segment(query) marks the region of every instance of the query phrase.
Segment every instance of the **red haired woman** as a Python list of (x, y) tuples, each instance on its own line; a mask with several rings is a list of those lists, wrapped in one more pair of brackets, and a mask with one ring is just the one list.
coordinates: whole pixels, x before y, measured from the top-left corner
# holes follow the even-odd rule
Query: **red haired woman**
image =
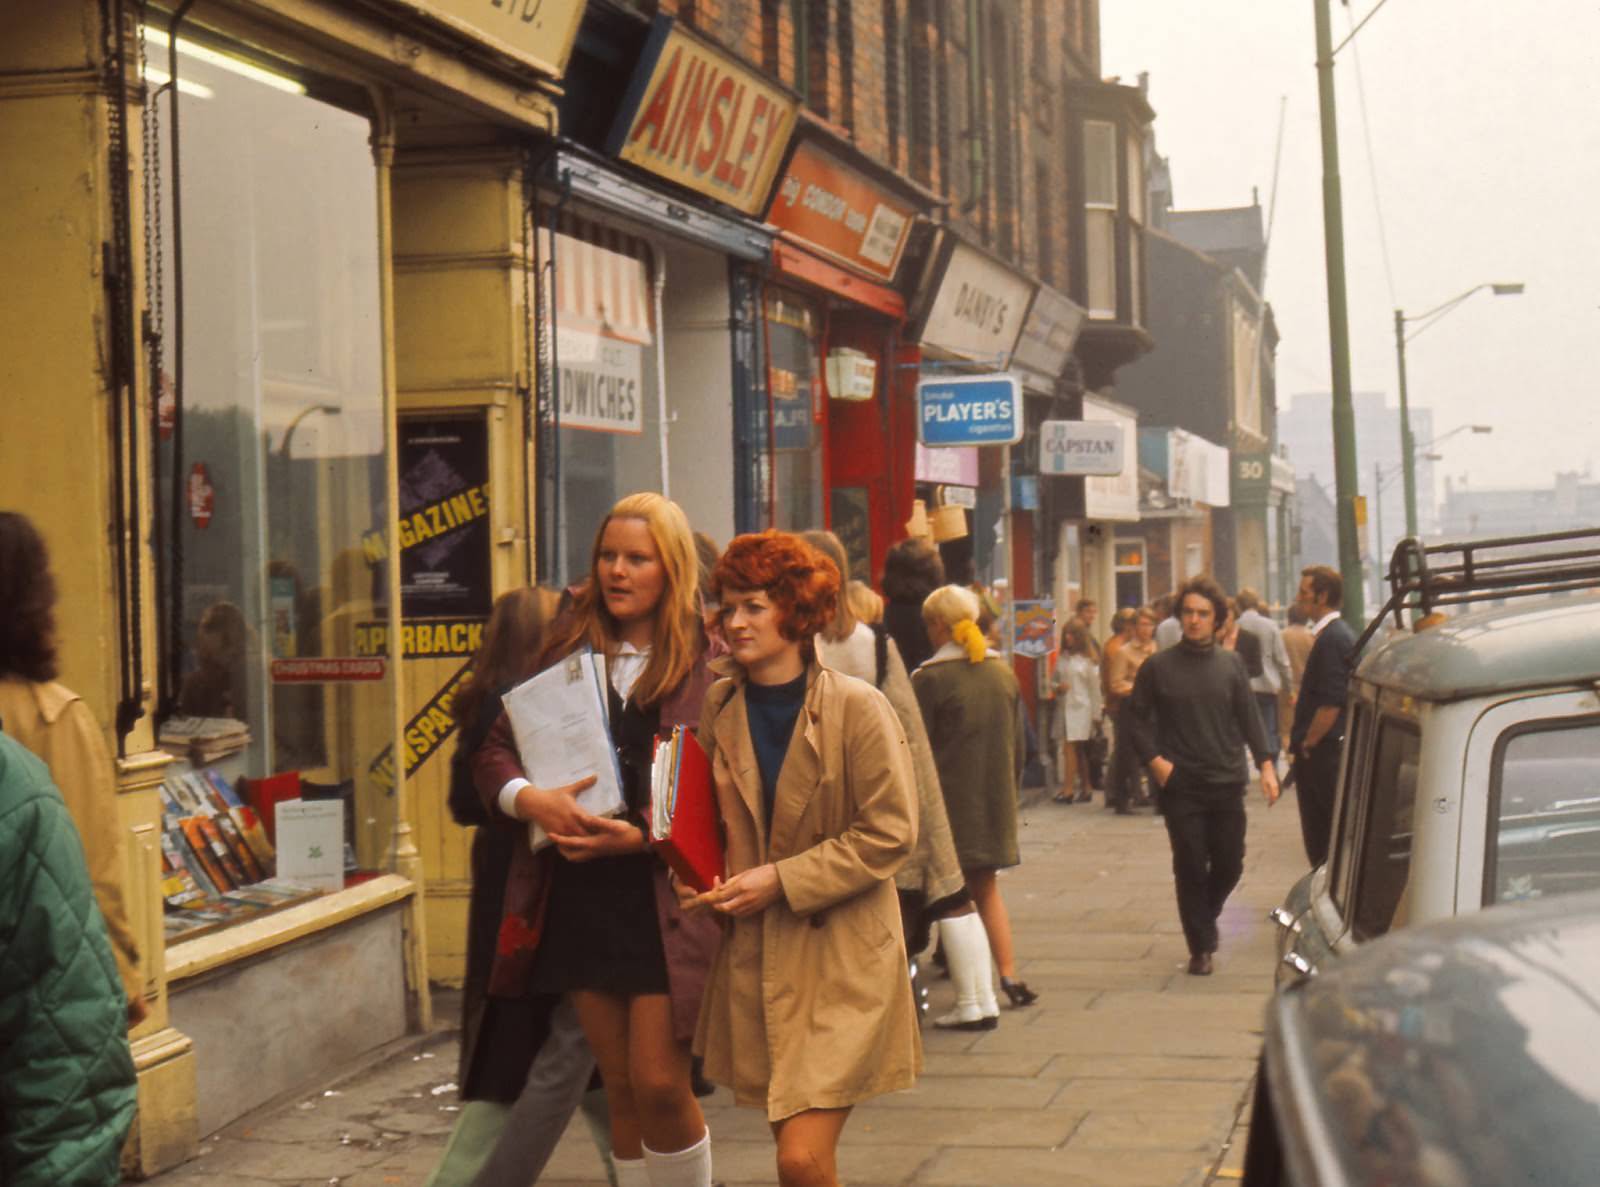
[(502, 819), (539, 822), (556, 844), (535, 855), (517, 845), (489, 993), (496, 997), (567, 994), (598, 1063), (610, 1107), (614, 1162), (620, 1187), (710, 1187), (710, 1137), (691, 1087), (689, 1047), (718, 930), (709, 919), (683, 916), (664, 867), (648, 848), (644, 814), (649, 805), (649, 773), (655, 735), (697, 720), (709, 680), (698, 602), (697, 555), (687, 520), (678, 505), (657, 494), (641, 492), (618, 501), (597, 532), (588, 584), (578, 593), (571, 613), (554, 626), (545, 666), (587, 644), (606, 659), (611, 731), (618, 753), (628, 811), (622, 818), (599, 818), (582, 811), (573, 797), (594, 779), (559, 788), (535, 788), (525, 777), (504, 715), (473, 759), (474, 784)]
[(835, 1187), (837, 1143), (851, 1108), (862, 1099), (911, 1086), (921, 1068), (921, 1052), (893, 876), (915, 847), (916, 791), (905, 737), (888, 701), (871, 685), (818, 666), (811, 641), (832, 615), (840, 583), (835, 565), (793, 534), (772, 531), (735, 538), (714, 574), (732, 663), (707, 697), (699, 737), (710, 756), (727, 844), (727, 877), (690, 901), (730, 920), (707, 989), (696, 1041), (709, 1077), (733, 1088), (738, 1104), (764, 1108), (776, 1139), (778, 1179), (782, 1187)]

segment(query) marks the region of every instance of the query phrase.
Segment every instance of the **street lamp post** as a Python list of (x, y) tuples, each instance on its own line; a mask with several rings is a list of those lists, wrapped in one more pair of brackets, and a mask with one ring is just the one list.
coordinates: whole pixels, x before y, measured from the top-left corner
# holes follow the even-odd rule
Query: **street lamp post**
[[(1480, 283), (1423, 314), (1408, 317), (1398, 308), (1393, 312), (1396, 344), (1401, 445), (1407, 534), (1415, 538), (1418, 534), (1414, 452), (1416, 447), (1412, 439), (1409, 414), (1405, 347), (1407, 342), (1480, 290), (1489, 289), (1497, 296), (1520, 295), (1526, 286), (1519, 282)], [(1420, 323), (1409, 336), (1406, 331), (1407, 322)], [(1474, 431), (1489, 431), (1474, 425)]]

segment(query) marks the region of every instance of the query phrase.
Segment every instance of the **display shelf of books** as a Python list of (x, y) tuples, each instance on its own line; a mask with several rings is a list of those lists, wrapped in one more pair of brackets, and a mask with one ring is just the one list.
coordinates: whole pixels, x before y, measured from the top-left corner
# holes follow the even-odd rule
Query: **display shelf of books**
[(162, 884), (167, 942), (188, 939), (317, 897), (319, 891), (278, 876), (276, 850), (254, 808), (244, 802), (234, 786), (215, 766), (179, 763), (170, 768), (160, 790), (163, 811), (162, 850)]

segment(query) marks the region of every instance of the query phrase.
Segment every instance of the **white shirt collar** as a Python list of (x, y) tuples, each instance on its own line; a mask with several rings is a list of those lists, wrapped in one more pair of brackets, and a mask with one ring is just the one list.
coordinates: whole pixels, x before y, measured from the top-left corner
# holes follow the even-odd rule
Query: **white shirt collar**
[(621, 642), (610, 658), (610, 683), (620, 697), (626, 702), (648, 661), (650, 652), (649, 648), (641, 650), (628, 642)]
[(1335, 619), (1339, 617), (1340, 610), (1330, 610), (1326, 615), (1310, 626), (1310, 629), (1313, 636), (1319, 635), (1325, 627)]

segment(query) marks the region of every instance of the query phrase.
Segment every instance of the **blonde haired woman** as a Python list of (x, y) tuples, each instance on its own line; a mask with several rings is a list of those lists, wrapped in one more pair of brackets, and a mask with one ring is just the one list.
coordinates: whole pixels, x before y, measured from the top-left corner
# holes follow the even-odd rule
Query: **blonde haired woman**
[[(1001, 987), (1014, 1007), (1030, 1005), (1039, 996), (1015, 977), (1015, 959), (1009, 918), (997, 884), (997, 870), (1019, 864), (1017, 825), (1018, 784), (1026, 752), (1019, 686), (1007, 663), (990, 655), (978, 621), (981, 606), (972, 591), (950, 584), (935, 589), (923, 602), (923, 617), (934, 652), (911, 676), (932, 747), (958, 858), (1001, 976)], [(965, 994), (958, 984), (958, 1007)]]
[(489, 993), (514, 1000), (560, 993), (570, 1001), (599, 1065), (610, 1107), (614, 1161), (619, 1187), (710, 1187), (710, 1136), (691, 1088), (689, 1048), (719, 930), (712, 917), (683, 915), (664, 866), (648, 848), (646, 823), (653, 742), (658, 733), (697, 723), (710, 678), (698, 599), (699, 571), (694, 542), (682, 509), (658, 493), (628, 495), (614, 506), (595, 537), (589, 581), (575, 596), (572, 612), (556, 624), (540, 666), (547, 667), (586, 644), (606, 659), (610, 725), (620, 764), (627, 814), (616, 819), (591, 816), (574, 799), (593, 777), (562, 788), (536, 788), (526, 779), (504, 714), (473, 759), (474, 783), (501, 820), (537, 821), (556, 843), (537, 854), (516, 846)]

